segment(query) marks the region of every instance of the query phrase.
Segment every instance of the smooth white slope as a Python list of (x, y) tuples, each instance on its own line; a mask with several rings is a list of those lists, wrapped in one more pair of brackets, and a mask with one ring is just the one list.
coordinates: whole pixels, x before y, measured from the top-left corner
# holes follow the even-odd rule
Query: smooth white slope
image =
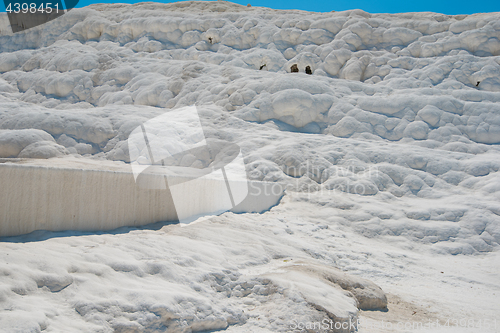
[[(158, 230), (141, 230), (121, 229), (114, 233), (95, 234), (67, 233), (40, 233), (29, 236), (3, 239), (1, 255), (2, 289), (2, 329), (6, 332), (37, 331), (46, 326), (46, 331), (89, 332), (112, 332), (116, 330), (154, 332), (164, 329), (172, 333), (226, 328), (228, 332), (292, 332), (296, 323), (321, 322), (355, 310), (352, 297), (342, 296), (338, 288), (324, 280), (325, 272), (336, 267), (348, 272), (347, 281), (359, 281), (359, 277), (368, 278), (382, 287), (388, 298), (389, 312), (370, 311), (357, 314), (361, 321), (360, 332), (407, 332), (399, 329), (372, 330), (367, 327), (385, 322), (426, 322), (438, 319), (443, 325), (447, 319), (493, 320), (498, 317), (499, 309), (496, 301), (500, 288), (497, 277), (499, 266), (498, 253), (474, 256), (453, 256), (434, 253), (429, 246), (408, 239), (387, 234), (368, 238), (353, 232), (351, 225), (338, 222), (334, 212), (341, 212), (343, 208), (319, 209), (318, 204), (288, 200), (264, 215), (239, 215), (228, 213), (210, 220), (185, 227), (170, 225)], [(461, 330), (465, 332), (497, 332), (493, 327)], [(347, 203), (355, 195), (343, 195)]]

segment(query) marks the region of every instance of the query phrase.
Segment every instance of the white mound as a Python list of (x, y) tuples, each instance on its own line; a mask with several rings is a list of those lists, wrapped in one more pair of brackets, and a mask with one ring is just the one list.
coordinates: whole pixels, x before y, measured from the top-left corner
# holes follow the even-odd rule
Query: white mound
[[(355, 322), (358, 332), (407, 332), (419, 329), (418, 323), (441, 323), (427, 328), (436, 332), (498, 332), (500, 213), (500, 13), (449, 16), (435, 13), (370, 14), (360, 10), (329, 13), (314, 13), (241, 6), (224, 1), (98, 5), (72, 11), (42, 26), (12, 35), (6, 15), (0, 15), (0, 168), (11, 192), (3, 191), (0, 216), (4, 232), (7, 219), (31, 221), (10, 235), (40, 229), (85, 230), (71, 223), (92, 216), (92, 230), (166, 220), (170, 211), (158, 216), (141, 201), (120, 188), (109, 175), (130, 162), (127, 140), (132, 131), (151, 119), (185, 106), (198, 105), (205, 137), (234, 143), (241, 147), (249, 180), (275, 183), (287, 188), (279, 204), (263, 214), (249, 214), (274, 205), (282, 193), (274, 194), (272, 204), (256, 200), (223, 215), (188, 226), (166, 225), (159, 230), (124, 228), (107, 233), (37, 232), (27, 236), (3, 238), (0, 244), (0, 332), (38, 332), (191, 332), (204, 331), (253, 332), (356, 331), (352, 328), (313, 326), (320, 322)], [(207, 166), (210, 157), (193, 153), (178, 163), (183, 166)], [(101, 176), (108, 188), (97, 195), (84, 187)], [(62, 171), (69, 163), (93, 165), (94, 173), (86, 178), (84, 170)], [(16, 170), (33, 169), (32, 165), (44, 165), (33, 176), (36, 186)], [(79, 186), (51, 183), (78, 172)], [(39, 203), (71, 194), (49, 206)], [(61, 202), (79, 202), (69, 209)]]

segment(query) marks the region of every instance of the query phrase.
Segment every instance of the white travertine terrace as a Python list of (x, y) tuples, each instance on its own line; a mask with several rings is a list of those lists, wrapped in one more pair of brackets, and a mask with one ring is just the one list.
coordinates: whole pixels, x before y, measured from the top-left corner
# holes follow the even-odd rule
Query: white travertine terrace
[[(396, 327), (379, 327), (380, 323), (442, 323), (473, 319), (475, 327), (434, 327), (429, 332), (498, 333), (500, 209), (500, 14), (448, 15), (433, 13), (372, 14), (361, 11), (315, 13), (242, 6), (223, 1), (97, 5), (73, 10), (52, 22), (12, 35), (5, 15), (0, 17), (0, 235), (13, 235), (40, 229), (67, 230), (62, 232), (36, 231), (28, 235), (0, 239), (0, 328), (12, 332), (196, 332), (200, 331), (255, 332), (304, 332), (298, 324), (365, 319), (357, 328), (358, 333), (403, 332)], [(192, 104), (200, 107), (201, 124), (206, 138), (240, 146), (253, 196), (234, 210), (184, 227), (177, 224), (140, 228), (140, 224), (170, 219), (168, 193), (135, 187), (127, 141), (132, 130), (151, 119)], [(186, 206), (193, 216), (218, 206), (218, 193), (203, 188), (184, 192)], [(172, 161), (176, 166), (197, 168), (211, 167), (215, 153), (192, 152)], [(74, 230), (107, 230), (124, 225), (135, 226), (104, 232), (83, 232)], [(328, 332), (326, 328), (309, 327), (314, 332)]]

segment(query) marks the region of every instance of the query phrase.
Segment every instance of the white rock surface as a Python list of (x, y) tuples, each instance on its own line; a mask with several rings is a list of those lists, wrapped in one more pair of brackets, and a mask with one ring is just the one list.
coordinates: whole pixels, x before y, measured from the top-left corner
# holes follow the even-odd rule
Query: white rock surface
[(35, 129), (26, 129), (22, 130), (0, 130), (0, 157), (16, 157), (27, 148), (31, 152), (37, 151), (39, 147), (33, 146), (39, 143), (45, 143), (46, 145), (55, 144), (53, 137), (44, 131)]
[[(108, 169), (95, 175), (97, 183), (114, 183), (103, 175), (130, 161), (127, 139), (133, 130), (150, 119), (185, 106), (198, 105), (205, 137), (234, 143), (241, 147), (249, 179), (287, 189), (272, 196), (272, 204), (256, 200), (226, 214), (183, 227), (163, 224), (142, 229), (124, 228), (107, 233), (41, 232), (2, 239), (0, 269), (1, 327), (8, 332), (133, 332), (225, 330), (229, 332), (303, 332), (298, 323), (314, 323), (337, 318), (363, 319), (358, 332), (403, 332), (396, 327), (372, 327), (368, 324), (418, 322), (475, 319), (475, 327), (432, 327), (435, 332), (497, 332), (492, 319), (498, 318), (500, 218), (500, 13), (449, 16), (435, 13), (371, 14), (358, 10), (330, 13), (283, 11), (218, 2), (199, 2), (96, 5), (72, 11), (44, 25), (14, 35), (8, 31), (7, 16), (0, 15), (0, 157), (9, 170), (43, 164), (49, 173), (75, 160)], [(100, 197), (87, 192), (79, 194), (80, 216), (96, 214), (102, 217), (113, 206), (108, 226), (138, 223), (150, 211), (118, 188), (119, 197), (105, 197), (100, 211), (85, 211), (85, 203)], [(3, 192), (4, 208), (33, 220), (26, 232), (41, 228), (52, 217), (35, 200), (29, 204)], [(211, 157), (192, 154), (177, 162), (181, 165), (206, 166)], [(9, 187), (27, 188), (42, 181), (17, 183), (11, 180)], [(69, 219), (57, 221), (61, 229), (75, 229)], [(62, 184), (47, 184), (61, 193), (72, 192)], [(360, 311), (356, 308), (381, 308), (385, 301), (389, 311)], [(52, 212), (70, 210), (54, 202)], [(300, 73), (290, 72), (295, 64)]]

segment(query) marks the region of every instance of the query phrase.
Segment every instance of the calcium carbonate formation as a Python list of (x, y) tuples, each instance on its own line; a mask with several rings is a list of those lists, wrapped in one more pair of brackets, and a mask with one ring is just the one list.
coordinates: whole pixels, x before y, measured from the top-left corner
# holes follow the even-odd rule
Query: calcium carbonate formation
[[(500, 231), (500, 13), (449, 16), (435, 13), (372, 14), (359, 10), (325, 13), (275, 10), (226, 2), (190, 2), (97, 5), (74, 10), (44, 25), (12, 35), (6, 15), (0, 16), (0, 177), (1, 181), (0, 234), (13, 235), (41, 229), (74, 230), (56, 234), (39, 231), (27, 236), (9, 238), (0, 243), (0, 320), (9, 331), (120, 332), (189, 332), (221, 330), (243, 332), (398, 332), (402, 329), (366, 325), (388, 322), (432, 323), (444, 319), (483, 319), (479, 332), (495, 333), (492, 318), (498, 318), (498, 251)], [(132, 171), (124, 172), (133, 162), (127, 141), (133, 130), (163, 114), (193, 105), (199, 106), (203, 134), (214, 142), (229, 142), (240, 147), (247, 177), (258, 186), (249, 188), (254, 198), (230, 212), (187, 227), (165, 224), (161, 230), (124, 228), (104, 233), (80, 233), (87, 226), (100, 230), (172, 219), (169, 198), (135, 187)], [(214, 151), (191, 152), (172, 162), (180, 167), (205, 168), (214, 164)], [(205, 185), (195, 192), (207, 194), (201, 199), (186, 191), (183, 202), (198, 201), (189, 213), (202, 214), (218, 196)], [(331, 326), (317, 328), (316, 323), (348, 324), (346, 328)], [(389, 312), (361, 311), (387, 308)]]

